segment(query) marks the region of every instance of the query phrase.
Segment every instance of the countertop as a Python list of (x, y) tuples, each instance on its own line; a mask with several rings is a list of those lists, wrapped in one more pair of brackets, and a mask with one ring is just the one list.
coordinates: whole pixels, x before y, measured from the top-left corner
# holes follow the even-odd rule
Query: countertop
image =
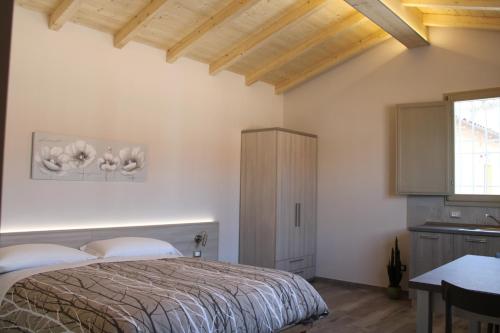
[(421, 232), (442, 233), (462, 234), (473, 235), (491, 236), (500, 237), (500, 225), (497, 226), (493, 225), (464, 224), (455, 223), (437, 222), (426, 222), (425, 224), (408, 228), (409, 231)]
[(482, 292), (500, 294), (500, 285), (498, 282), (498, 277), (500, 274), (500, 260), (493, 257), (471, 255), (467, 255), (462, 257), (414, 278), (409, 281), (409, 287), (414, 289), (425, 290), (441, 293), (441, 281), (444, 280), (467, 289)]

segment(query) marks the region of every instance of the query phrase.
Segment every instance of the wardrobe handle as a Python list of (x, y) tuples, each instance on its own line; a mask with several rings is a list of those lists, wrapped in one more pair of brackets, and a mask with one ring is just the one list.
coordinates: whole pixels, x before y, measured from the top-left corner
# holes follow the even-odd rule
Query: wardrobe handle
[(301, 225), (301, 203), (298, 203), (298, 226), (300, 229)]
[(298, 205), (300, 204), (296, 203), (295, 206), (295, 215), (294, 226), (297, 227), (298, 227)]

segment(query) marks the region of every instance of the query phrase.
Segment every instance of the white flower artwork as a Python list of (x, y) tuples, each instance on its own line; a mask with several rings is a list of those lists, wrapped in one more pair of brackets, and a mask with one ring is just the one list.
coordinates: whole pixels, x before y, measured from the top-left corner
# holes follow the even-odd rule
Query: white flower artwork
[(65, 149), (66, 155), (70, 156), (70, 160), (74, 168), (83, 169), (92, 163), (95, 157), (96, 153), (95, 148), (91, 145), (82, 140), (78, 140), (78, 141), (68, 144)]
[(39, 152), (36, 152), (34, 159), (40, 170), (44, 173), (49, 174), (64, 175), (70, 167), (69, 163), (70, 157), (64, 153), (64, 150), (60, 147), (55, 146), (50, 148), (44, 145)]
[(31, 179), (44, 180), (83, 181), (111, 181), (144, 182), (147, 174), (146, 149), (145, 145), (115, 142), (45, 133), (33, 132), (32, 166)]
[(145, 156), (143, 151), (141, 151), (140, 147), (130, 148), (128, 147), (120, 150), (120, 158), (122, 162), (121, 171), (122, 174), (128, 176), (134, 175), (145, 167)]
[(112, 154), (112, 149), (108, 147), (108, 151), (104, 153), (102, 157), (98, 159), (98, 165), (100, 169), (101, 170), (105, 172), (114, 172), (118, 167), (120, 163), (120, 159)]

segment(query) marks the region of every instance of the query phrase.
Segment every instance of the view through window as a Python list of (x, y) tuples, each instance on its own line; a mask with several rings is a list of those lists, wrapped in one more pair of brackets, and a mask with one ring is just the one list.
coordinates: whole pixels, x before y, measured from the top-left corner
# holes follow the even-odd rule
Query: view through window
[(500, 195), (500, 97), (493, 98), (459, 101), (454, 102), (455, 138), (455, 194), (494, 195)]

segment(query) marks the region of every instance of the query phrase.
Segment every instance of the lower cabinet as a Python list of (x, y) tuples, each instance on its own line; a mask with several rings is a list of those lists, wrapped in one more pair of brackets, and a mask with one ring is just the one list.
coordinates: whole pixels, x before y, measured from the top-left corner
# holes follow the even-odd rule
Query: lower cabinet
[(454, 252), (453, 254), (454, 243), (453, 234), (438, 233), (412, 232), (411, 235), (411, 245), (412, 243), (410, 270), (410, 279), (440, 266), (446, 263), (454, 260)]
[(465, 255), (470, 254), (488, 256), (495, 256), (497, 252), (500, 252), (500, 237), (481, 236), (463, 235), (454, 235), (454, 259), (459, 258)]
[(410, 278), (420, 275), (435, 268), (468, 254), (488, 256), (493, 256), (500, 251), (500, 237), (457, 234), (418, 232), (411, 232)]

